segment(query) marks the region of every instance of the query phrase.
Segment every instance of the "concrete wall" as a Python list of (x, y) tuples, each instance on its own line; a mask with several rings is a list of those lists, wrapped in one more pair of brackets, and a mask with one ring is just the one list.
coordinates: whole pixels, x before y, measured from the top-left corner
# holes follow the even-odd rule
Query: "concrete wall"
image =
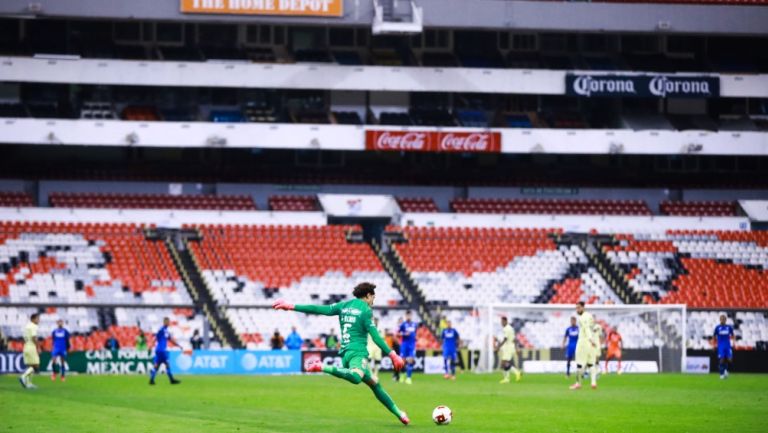
[(407, 186), (370, 185), (291, 185), (269, 184), (235, 184), (219, 183), (216, 188), (219, 194), (250, 194), (256, 202), (259, 209), (268, 209), (268, 197), (272, 195), (311, 195), (323, 193), (352, 194), (389, 194), (398, 197), (432, 197), (443, 212), (449, 211), (449, 202), (456, 194), (455, 187)]
[[(131, 182), (109, 181), (43, 181), (39, 182), (38, 202), (40, 206), (49, 206), (48, 195), (54, 192), (82, 193), (86, 192), (101, 193), (122, 193), (165, 194), (169, 194), (172, 183), (164, 182)], [(204, 189), (204, 184), (181, 183), (182, 189), (182, 194), (189, 195), (198, 195), (203, 193)]]
[[(768, 7), (750, 6), (742, 7), (702, 5), (613, 4), (584, 2), (485, 0), (414, 0), (423, 10), (425, 27), (507, 29), (514, 30), (589, 31), (626, 31), (630, 32), (768, 34)], [(41, 5), (40, 16), (159, 20), (169, 20), (328, 25), (371, 26), (373, 19), (373, 2), (369, 0), (344, 0), (344, 18), (302, 18), (181, 14), (179, 0), (142, 0), (120, 1), (86, 0), (39, 0), (33, 3)], [(3, 0), (0, 4), (0, 14), (30, 16), (29, 0)]]
[[(644, 200), (654, 213), (658, 212), (659, 203), (680, 192), (683, 200), (690, 201), (712, 200), (717, 201), (735, 201), (741, 199), (768, 199), (768, 189), (699, 189), (671, 190), (659, 188), (591, 188), (569, 187), (546, 187), (542, 188), (513, 186), (507, 187), (471, 187), (466, 189), (450, 186), (434, 186), (310, 184), (240, 184), (226, 183), (210, 184), (180, 183), (184, 195), (197, 195), (209, 193), (224, 195), (251, 195), (260, 210), (268, 210), (268, 198), (273, 195), (360, 194), (386, 194), (398, 197), (432, 197), (442, 212), (450, 212), (450, 200), (466, 195), (471, 198), (544, 199)], [(38, 182), (19, 180), (0, 180), (0, 191), (25, 191), (32, 193), (39, 188), (38, 198), (40, 206), (48, 206), (48, 195), (53, 192), (79, 192), (169, 194), (171, 183), (163, 182), (79, 181), (58, 181), (46, 180)]]

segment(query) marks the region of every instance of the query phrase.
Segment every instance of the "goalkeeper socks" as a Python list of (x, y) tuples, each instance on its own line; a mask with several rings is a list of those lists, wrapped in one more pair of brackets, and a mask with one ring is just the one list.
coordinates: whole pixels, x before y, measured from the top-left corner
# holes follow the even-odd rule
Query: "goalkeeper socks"
[(389, 395), (383, 388), (380, 383), (378, 383), (371, 387), (371, 389), (378, 400), (392, 413), (399, 418), (401, 414), (401, 412)]
[(407, 378), (411, 378), (413, 370), (413, 364), (409, 363), (408, 363), (406, 367), (406, 376)]
[(351, 383), (356, 385), (360, 383), (362, 379), (357, 373), (353, 372), (349, 369), (343, 368), (339, 368), (332, 366), (324, 366), (322, 371), (333, 376), (339, 378), (343, 379)]

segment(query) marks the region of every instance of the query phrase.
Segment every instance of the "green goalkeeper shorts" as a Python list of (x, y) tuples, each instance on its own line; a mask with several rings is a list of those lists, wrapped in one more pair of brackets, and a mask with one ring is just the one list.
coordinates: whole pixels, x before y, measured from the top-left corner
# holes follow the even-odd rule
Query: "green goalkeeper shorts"
[(371, 375), (369, 368), (368, 354), (364, 353), (354, 352), (348, 352), (343, 355), (342, 362), (342, 367), (350, 369), (358, 369), (364, 372), (364, 375), (369, 376)]

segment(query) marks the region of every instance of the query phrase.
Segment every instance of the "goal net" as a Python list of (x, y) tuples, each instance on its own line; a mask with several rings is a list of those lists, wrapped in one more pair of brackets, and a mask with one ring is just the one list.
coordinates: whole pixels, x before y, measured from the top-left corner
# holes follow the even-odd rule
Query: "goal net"
[[(685, 365), (686, 305), (589, 305), (585, 307), (595, 318), (595, 322), (600, 325), (604, 339), (612, 329), (617, 331), (622, 337), (622, 372), (681, 372)], [(521, 349), (518, 354), (526, 372), (566, 373), (566, 354), (563, 348), (563, 340), (571, 318), (576, 316), (574, 304), (494, 304), (477, 308), (480, 336), (483, 343), (478, 367), (483, 371), (491, 371), (498, 368), (498, 358), (494, 348), (494, 340), (502, 336), (501, 317), (506, 316), (516, 332)], [(603, 342), (599, 367), (604, 370), (606, 350)], [(616, 371), (618, 364), (615, 359), (608, 362), (608, 371)]]

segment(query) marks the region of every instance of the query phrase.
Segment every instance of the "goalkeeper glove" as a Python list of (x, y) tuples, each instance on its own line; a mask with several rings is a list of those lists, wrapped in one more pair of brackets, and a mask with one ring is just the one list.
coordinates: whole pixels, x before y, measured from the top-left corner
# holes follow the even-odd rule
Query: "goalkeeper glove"
[(391, 351), (388, 356), (391, 360), (393, 365), (393, 369), (397, 372), (398, 372), (404, 368), (405, 362), (398, 354), (393, 351)]
[(273, 303), (272, 308), (276, 310), (294, 310), (295, 306), (292, 304), (284, 300), (280, 299), (278, 299)]

